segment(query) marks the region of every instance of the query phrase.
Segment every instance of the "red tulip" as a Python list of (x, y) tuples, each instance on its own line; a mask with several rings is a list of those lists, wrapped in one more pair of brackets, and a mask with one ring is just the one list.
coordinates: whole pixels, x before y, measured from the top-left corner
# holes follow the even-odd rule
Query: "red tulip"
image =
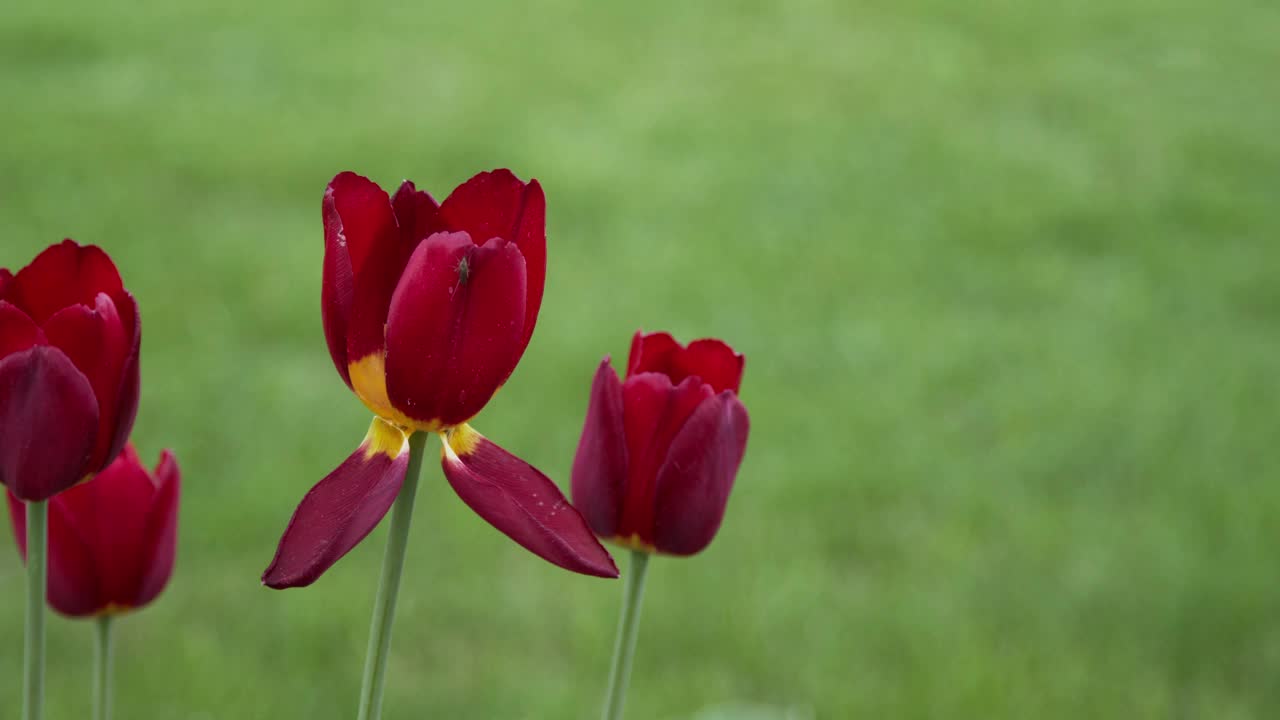
[(341, 377), (376, 417), (362, 446), (309, 492), (296, 511), (262, 580), (275, 589), (308, 585), (371, 532), (397, 498), (408, 464), (408, 435), (417, 431), (439, 433), (444, 443), (442, 466), (451, 486), (477, 514), (530, 551), (564, 568), (587, 574), (616, 577), (613, 561), (548, 477), (481, 436), (468, 425), (515, 369), (530, 339), (542, 300), (546, 262), (545, 199), (537, 180), (525, 184), (505, 169), (479, 174), (460, 186), (441, 204), (406, 180), (391, 198), (372, 181), (348, 171), (333, 178), (324, 195), (325, 252), (322, 289), (322, 318), (330, 354)]
[(667, 333), (636, 334), (632, 343), (626, 381), (621, 382), (606, 357), (598, 368), (572, 473), (572, 497), (597, 535), (634, 549), (676, 555), (692, 555), (704, 549), (717, 533), (745, 449), (749, 427), (748, 413), (737, 397), (745, 358), (719, 339), (696, 340), (684, 348)]
[[(172, 453), (164, 450), (153, 475), (141, 463), (131, 443), (114, 462), (89, 481), (56, 496), (49, 502), (48, 549), (48, 603), (61, 614), (77, 617), (119, 613), (140, 608), (153, 601), (168, 582), (174, 562), (181, 473)], [(25, 506), (11, 491), (8, 496), (10, 514), (20, 553), (26, 558), (27, 539)]]
[(42, 501), (72, 486), (108, 465), (121, 452), (132, 427), (138, 405), (140, 328), (136, 301), (123, 286), (116, 268), (108, 255), (96, 246), (81, 246), (69, 239), (48, 248), (15, 275), (0, 268), (0, 482), (22, 500)]

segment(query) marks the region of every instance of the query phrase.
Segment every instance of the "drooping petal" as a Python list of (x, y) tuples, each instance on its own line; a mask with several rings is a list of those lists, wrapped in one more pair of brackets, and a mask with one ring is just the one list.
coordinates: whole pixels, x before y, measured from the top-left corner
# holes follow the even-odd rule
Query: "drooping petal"
[(293, 515), (282, 537), (273, 560), (262, 576), (263, 584), (278, 589), (308, 586), (369, 534), (394, 503), (403, 483), (409, 458), (407, 436), (396, 427), (376, 417), (364, 441), (351, 456), (307, 493)]
[(96, 439), (98, 424), (98, 405), (89, 381), (60, 349), (47, 346), (36, 346), (0, 359), (0, 481), (23, 500), (44, 500), (82, 480)]
[(729, 495), (744, 454), (749, 430), (749, 418), (746, 410), (733, 392), (726, 391), (699, 406), (674, 439), (656, 482), (656, 503), (653, 543), (660, 552), (676, 555), (691, 555), (701, 551), (709, 544), (720, 527)]
[(678, 384), (688, 377), (699, 377), (717, 392), (728, 389), (737, 392), (740, 386), (744, 363), (744, 357), (722, 341), (715, 339), (702, 339), (691, 342), (687, 347), (682, 346), (670, 335), (664, 332), (648, 334), (637, 332), (633, 339), (628, 366), (628, 377), (643, 372), (657, 372), (667, 375), (673, 383)]
[(581, 438), (574, 460), (571, 477), (573, 502), (596, 534), (602, 537), (613, 537), (617, 535), (619, 517), (625, 490), (628, 459), (623, 414), (622, 385), (607, 356), (599, 366), (594, 380)]
[(638, 544), (651, 545), (655, 509), (654, 492), (657, 473), (668, 454), (671, 442), (697, 408), (713, 396), (711, 388), (695, 378), (688, 378), (678, 385), (673, 385), (666, 375), (655, 373), (643, 373), (630, 378), (623, 384), (624, 422), (627, 448), (628, 470), (622, 513), (618, 525), (617, 536), (624, 541), (640, 540)]
[(487, 522), (528, 550), (554, 564), (577, 573), (602, 577), (617, 577), (618, 571), (609, 553), (602, 547), (581, 515), (568, 502), (554, 483), (539, 471), (485, 438), (466, 424), (451, 429), (443, 443), (442, 466), (450, 484), (464, 502)]
[(39, 325), (43, 325), (50, 316), (65, 307), (78, 304), (93, 307), (99, 292), (114, 296), (123, 289), (119, 274), (113, 262), (105, 252), (93, 245), (81, 246), (73, 240), (67, 239), (60, 243), (49, 247), (15, 275), (6, 293), (9, 301), (22, 309)]
[(325, 253), (322, 284), (322, 319), (331, 357), (343, 379), (349, 384), (347, 351), (356, 278), (361, 272), (374, 246), (388, 237), (398, 237), (395, 217), (386, 193), (371, 180), (351, 172), (343, 172), (333, 178), (326, 189), (322, 207), (325, 237)]
[(0, 300), (0, 358), (46, 342), (43, 332), (22, 310), (7, 302)]
[(387, 329), (386, 387), (391, 404), (421, 429), (433, 430), (462, 423), (477, 414), (516, 367), (523, 331), (525, 288), (525, 263), (516, 245), (497, 238), (477, 248), (466, 233), (437, 233), (419, 245), (412, 256), (392, 300)]
[[(48, 530), (47, 585), (46, 597), (50, 606), (60, 613), (70, 617), (91, 616), (106, 608), (109, 602), (100, 591), (92, 552), (68, 518), (60, 503), (52, 502), (49, 506)], [(25, 562), (27, 551), (26, 507), (11, 491), (7, 495), (10, 515), (20, 553)]]
[(521, 354), (528, 343), (534, 328), (544, 292), (546, 264), (545, 201), (544, 193), (536, 178), (525, 184), (506, 168), (478, 174), (454, 190), (441, 206), (440, 213), (450, 230), (467, 232), (478, 245), (497, 236), (516, 244), (525, 258), (527, 270), (527, 293), (525, 307), (524, 335), (521, 344)]
[(181, 492), (181, 474), (176, 459), (170, 451), (164, 450), (155, 471), (156, 491), (149, 507), (146, 528), (143, 536), (141, 574), (135, 587), (135, 595), (129, 604), (135, 607), (146, 605), (156, 598), (166, 585), (172, 573), (176, 551), (177, 518)]
[(72, 305), (62, 309), (49, 318), (44, 327), (49, 344), (62, 350), (90, 382), (97, 400), (99, 411), (99, 431), (89, 465), (91, 472), (101, 469), (112, 459), (109, 455), (116, 440), (116, 413), (119, 407), (126, 363), (133, 354), (129, 344), (136, 339), (126, 328), (113, 300), (104, 293), (99, 293), (92, 308), (81, 305)]

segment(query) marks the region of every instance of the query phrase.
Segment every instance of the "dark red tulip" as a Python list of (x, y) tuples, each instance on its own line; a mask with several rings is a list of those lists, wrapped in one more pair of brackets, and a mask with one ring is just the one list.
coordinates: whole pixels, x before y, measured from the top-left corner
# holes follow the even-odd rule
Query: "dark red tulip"
[(108, 255), (96, 246), (81, 246), (69, 239), (48, 248), (15, 274), (0, 268), (0, 482), (22, 500), (43, 501), (107, 466), (121, 452), (132, 427), (138, 405), (140, 328), (137, 306)]
[(619, 380), (606, 356), (596, 372), (584, 427), (572, 471), (572, 497), (597, 535), (634, 549), (677, 555), (692, 555), (706, 548), (718, 530), (745, 449), (749, 427), (748, 413), (737, 396), (745, 358), (719, 339), (696, 340), (684, 348), (667, 333), (634, 335), (625, 383)]
[(536, 179), (526, 184), (504, 169), (476, 175), (439, 203), (406, 180), (391, 198), (370, 179), (345, 171), (329, 183), (323, 198), (325, 245), (322, 290), (322, 320), (331, 357), (341, 377), (376, 417), (363, 445), (306, 496), (290, 521), (263, 582), (273, 588), (307, 586), (365, 537), (389, 510), (402, 485), (408, 463), (407, 436), (414, 432), (439, 432), (445, 444), (444, 472), (462, 499), (492, 525), (544, 559), (579, 573), (616, 577), (613, 561), (549, 478), (482, 437), (467, 425), (513, 372), (530, 340), (542, 299), (546, 266), (545, 199)]
[[(173, 454), (164, 450), (153, 474), (146, 469), (130, 443), (113, 463), (90, 480), (56, 496), (49, 503), (48, 545), (48, 604), (64, 615), (78, 617), (120, 613), (140, 608), (152, 602), (168, 583), (174, 563), (181, 474)], [(8, 495), (10, 516), (20, 552), (25, 560), (27, 534), (24, 504), (11, 491)]]

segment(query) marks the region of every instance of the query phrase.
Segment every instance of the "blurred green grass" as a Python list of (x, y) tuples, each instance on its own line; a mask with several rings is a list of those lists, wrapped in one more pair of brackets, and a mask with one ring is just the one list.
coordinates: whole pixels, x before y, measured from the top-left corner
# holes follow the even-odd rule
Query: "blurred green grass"
[[(143, 307), (145, 388), (135, 438), (146, 456), (173, 446), (186, 470), (179, 569), (157, 605), (120, 623), (118, 715), (124, 718), (345, 718), (353, 713), (383, 535), (381, 529), (310, 590), (272, 593), (256, 581), (297, 499), (363, 437), (368, 415), (332, 371), (319, 327), (320, 193), (333, 173), (350, 167), (388, 185), (408, 176), (440, 195), (476, 171), (502, 165), (543, 181), (549, 200), (550, 278), (538, 330), (520, 369), (475, 425), (565, 484), (595, 363), (607, 352), (621, 359), (636, 327), (727, 338), (749, 357), (743, 392), (754, 433), (722, 533), (703, 556), (653, 566), (628, 717), (685, 720), (714, 707), (771, 706), (821, 718), (1263, 718), (1280, 716), (1280, 592), (1274, 551), (1280, 528), (1276, 441), (1280, 434), (1280, 202), (1279, 7), (1245, 0), (1030, 2), (873, 1), (415, 4), (142, 1), (125, 6), (83, 2), (11, 4), (0, 12), (0, 264), (17, 266), (63, 235), (109, 248)], [(533, 558), (474, 517), (430, 470), (420, 492), (389, 675), (387, 718), (594, 718), (601, 698), (621, 586), (569, 575)], [(60, 619), (50, 626), (49, 717), (86, 714), (90, 628)], [(22, 580), (14, 551), (0, 554), (0, 717), (18, 711)]]

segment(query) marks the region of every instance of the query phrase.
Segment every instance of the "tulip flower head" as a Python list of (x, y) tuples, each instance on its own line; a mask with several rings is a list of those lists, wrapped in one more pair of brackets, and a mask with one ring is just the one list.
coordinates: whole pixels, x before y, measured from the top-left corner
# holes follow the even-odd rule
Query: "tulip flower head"
[(720, 340), (702, 339), (683, 347), (667, 333), (637, 334), (633, 338), (625, 383), (619, 379), (607, 356), (597, 369), (581, 439), (572, 469), (572, 497), (597, 535), (632, 549), (676, 555), (692, 555), (704, 549), (717, 533), (744, 452), (749, 428), (749, 416), (738, 396), (745, 358)]
[(340, 376), (375, 416), (362, 446), (307, 494), (296, 511), (263, 578), (268, 587), (281, 588), (308, 585), (372, 531), (397, 498), (408, 466), (408, 436), (415, 432), (437, 432), (443, 441), (442, 466), (450, 485), (477, 514), (529, 550), (557, 565), (585, 574), (617, 576), (612, 560), (549, 478), (479, 434), (468, 424), (513, 372), (530, 340), (543, 296), (546, 262), (545, 199), (538, 181), (523, 182), (505, 169), (476, 175), (439, 203), (406, 180), (391, 198), (370, 179), (345, 171), (329, 183), (323, 201), (325, 245), (321, 305), (323, 324), (330, 355)]
[[(153, 473), (143, 466), (130, 443), (113, 463), (91, 479), (50, 499), (48, 534), (48, 603), (57, 611), (73, 618), (135, 611), (153, 601), (167, 584), (174, 564), (181, 473), (173, 454), (164, 450)], [(10, 491), (8, 497), (10, 515), (20, 554), (27, 556), (26, 506)]]
[(67, 489), (105, 467), (121, 452), (132, 427), (138, 405), (140, 326), (137, 306), (108, 255), (96, 246), (81, 246), (69, 239), (43, 250), (31, 263), (14, 274), (0, 267), (0, 482), (21, 500), (41, 502)]

